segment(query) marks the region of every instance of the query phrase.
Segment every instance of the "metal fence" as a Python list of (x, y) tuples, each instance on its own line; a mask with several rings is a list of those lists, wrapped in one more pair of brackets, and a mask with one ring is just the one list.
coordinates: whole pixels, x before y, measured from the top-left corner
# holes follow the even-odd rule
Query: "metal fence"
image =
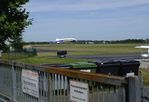
[[(135, 84), (133, 82), (132, 85), (128, 85), (127, 80), (123, 77), (118, 77), (99, 74), (95, 74), (91, 73), (77, 71), (65, 69), (63, 68), (43, 67), (35, 66), (31, 65), (21, 64), (13, 62), (0, 61), (0, 102), (54, 102), (139, 102), (138, 100), (136, 101), (130, 101), (132, 100), (127, 98), (131, 97), (132, 98), (136, 96), (135, 92), (131, 94), (127, 95), (127, 93), (132, 89), (126, 90), (126, 86), (131, 87)], [(131, 78), (128, 82), (131, 80), (132, 82)]]

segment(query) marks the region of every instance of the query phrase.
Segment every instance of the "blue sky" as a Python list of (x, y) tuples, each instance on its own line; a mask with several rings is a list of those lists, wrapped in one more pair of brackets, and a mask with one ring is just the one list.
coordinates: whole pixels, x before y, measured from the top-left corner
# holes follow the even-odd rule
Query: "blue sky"
[(30, 13), (30, 18), (34, 18), (33, 24), (27, 28), (23, 35), (25, 41), (51, 41), (56, 39), (57, 38), (69, 37), (73, 37), (80, 40), (111, 40), (130, 39), (143, 38), (149, 37), (149, 0), (30, 0), (30, 2), (26, 5), (25, 6)]

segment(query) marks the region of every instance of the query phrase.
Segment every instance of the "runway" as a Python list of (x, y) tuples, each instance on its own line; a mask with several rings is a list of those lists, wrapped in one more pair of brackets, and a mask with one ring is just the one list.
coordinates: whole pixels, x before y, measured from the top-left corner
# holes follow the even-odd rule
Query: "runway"
[(102, 61), (102, 62), (106, 61), (119, 60), (130, 60), (141, 59), (141, 56), (138, 54), (130, 54), (126, 55), (93, 55), (95, 56), (91, 55), (87, 56), (88, 55), (84, 56), (67, 56), (71, 58), (85, 59), (97, 61)]
[[(69, 55), (69, 53), (68, 51), (67, 57), (70, 58), (85, 59), (97, 61), (104, 61), (119, 60), (128, 60), (141, 59), (141, 58), (140, 54), (130, 54), (116, 55)], [(57, 53), (58, 50), (54, 50), (44, 49), (38, 49), (37, 52), (53, 52)]]

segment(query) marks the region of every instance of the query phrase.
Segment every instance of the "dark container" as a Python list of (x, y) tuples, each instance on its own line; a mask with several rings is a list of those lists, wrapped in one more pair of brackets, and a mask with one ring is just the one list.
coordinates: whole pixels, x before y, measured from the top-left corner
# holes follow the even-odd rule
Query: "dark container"
[(67, 53), (67, 51), (63, 50), (59, 51), (57, 51), (57, 56), (61, 58), (62, 58), (66, 57)]
[(138, 75), (140, 63), (139, 61), (131, 60), (132, 61), (125, 60), (121, 60), (120, 63), (120, 71), (119, 72), (120, 76), (124, 76), (128, 74), (126, 73), (135, 73), (133, 74)]
[(96, 63), (98, 66), (97, 71), (96, 69), (96, 73), (107, 74), (119, 76), (126, 76), (128, 72), (129, 73), (134, 73), (134, 75), (138, 75), (140, 63), (139, 61), (131, 60), (116, 60), (117, 61), (102, 62), (104, 63), (100, 62), (96, 62)]
[(118, 61), (112, 61), (108, 62), (102, 62), (104, 63), (98, 62), (100, 63), (96, 62), (96, 63), (98, 66), (97, 71), (96, 69), (96, 73), (106, 74), (110, 75), (114, 75), (119, 76), (119, 72), (120, 62)]

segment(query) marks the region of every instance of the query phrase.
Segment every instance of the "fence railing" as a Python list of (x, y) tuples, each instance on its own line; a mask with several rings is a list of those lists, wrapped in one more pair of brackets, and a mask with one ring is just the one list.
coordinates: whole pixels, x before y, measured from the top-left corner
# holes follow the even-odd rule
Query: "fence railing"
[[(135, 93), (131, 92), (132, 94), (127, 95), (127, 94), (130, 90), (134, 91), (129, 87), (135, 86), (133, 82), (132, 85), (128, 85), (129, 80), (131, 83), (131, 79), (127, 80), (123, 77), (110, 76), (110, 75), (97, 74), (85, 72), (76, 71), (63, 68), (46, 67), (42, 67), (30, 65), (4, 61), (0, 61), (0, 101), (2, 100), (5, 102), (132, 102), (131, 99), (137, 95)], [(136, 101), (132, 101), (135, 102), (139, 102), (137, 99)], [(135, 90), (136, 86), (134, 89)]]

